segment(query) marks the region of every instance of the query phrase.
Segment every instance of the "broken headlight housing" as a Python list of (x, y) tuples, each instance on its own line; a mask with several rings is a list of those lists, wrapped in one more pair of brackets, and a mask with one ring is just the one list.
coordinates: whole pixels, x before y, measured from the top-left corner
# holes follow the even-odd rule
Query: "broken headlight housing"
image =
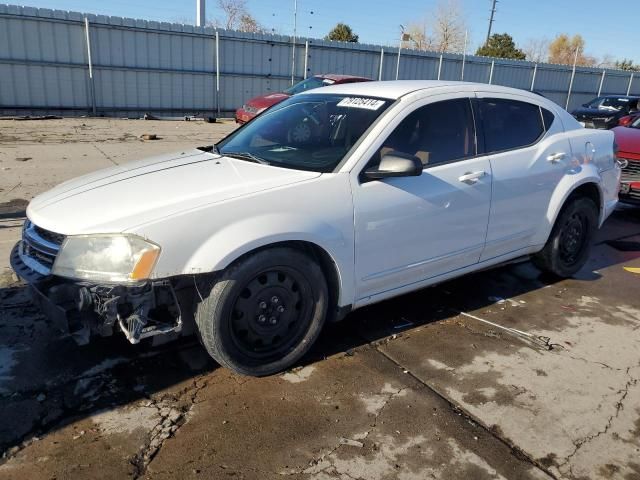
[(149, 278), (160, 254), (160, 247), (154, 243), (135, 235), (119, 234), (101, 234), (97, 235), (87, 235), (67, 236), (57, 256), (51, 273), (62, 277), (99, 282), (116, 283), (134, 283)]

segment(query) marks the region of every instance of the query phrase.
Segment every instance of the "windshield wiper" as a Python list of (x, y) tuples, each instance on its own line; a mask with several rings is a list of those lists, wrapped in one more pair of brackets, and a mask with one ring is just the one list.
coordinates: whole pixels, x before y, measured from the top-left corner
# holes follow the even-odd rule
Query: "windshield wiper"
[(270, 165), (270, 162), (267, 161), (249, 152), (221, 152), (222, 155), (232, 157), (230, 158), (235, 158), (265, 165)]

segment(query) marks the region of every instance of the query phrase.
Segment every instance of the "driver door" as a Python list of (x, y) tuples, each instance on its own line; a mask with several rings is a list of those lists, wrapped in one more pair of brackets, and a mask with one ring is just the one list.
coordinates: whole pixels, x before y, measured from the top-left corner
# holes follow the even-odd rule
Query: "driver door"
[(355, 238), (356, 306), (376, 301), (413, 288), (428, 280), (477, 263), (484, 247), (488, 224), (491, 196), (491, 168), (488, 158), (477, 154), (476, 134), (470, 98), (461, 94), (459, 98), (438, 101), (433, 97), (406, 114), (380, 146), (366, 168), (375, 167), (382, 155), (393, 150), (421, 158), (424, 168), (421, 176), (392, 178), (369, 181), (362, 177), (352, 177), (353, 186)]

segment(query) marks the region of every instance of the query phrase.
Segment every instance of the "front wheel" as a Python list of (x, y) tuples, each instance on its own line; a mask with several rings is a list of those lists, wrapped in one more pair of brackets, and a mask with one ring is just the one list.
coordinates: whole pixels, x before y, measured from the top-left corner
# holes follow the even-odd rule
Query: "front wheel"
[(244, 375), (263, 376), (279, 372), (291, 366), (305, 354), (318, 337), (325, 320), (328, 304), (328, 293), (326, 281), (319, 266), (305, 254), (290, 248), (274, 248), (260, 251), (239, 261), (224, 271), (211, 287), (209, 295), (197, 306), (196, 321), (202, 341), (209, 354), (222, 365)]
[(591, 242), (598, 223), (598, 210), (595, 204), (591, 199), (584, 197), (576, 197), (564, 206), (558, 217), (548, 240), (543, 249), (532, 257), (533, 263), (542, 270), (564, 278), (572, 276), (582, 268), (588, 259)]

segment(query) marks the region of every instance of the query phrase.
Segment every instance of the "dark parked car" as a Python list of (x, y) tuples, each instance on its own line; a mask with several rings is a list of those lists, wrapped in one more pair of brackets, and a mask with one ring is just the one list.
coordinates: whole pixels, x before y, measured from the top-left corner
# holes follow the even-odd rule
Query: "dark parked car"
[(235, 117), (236, 123), (246, 123), (260, 113), (270, 107), (298, 93), (325, 86), (337, 84), (371, 81), (369, 78), (349, 75), (325, 74), (313, 76), (304, 80), (281, 92), (276, 92), (263, 95), (250, 99), (236, 111)]
[(613, 129), (618, 150), (617, 156), (618, 160), (622, 165), (622, 173), (619, 197), (621, 201), (640, 205), (640, 117), (637, 117), (629, 126), (619, 126)]
[(571, 113), (581, 124), (587, 128), (610, 129), (618, 125), (620, 118), (638, 110), (638, 104), (640, 97), (634, 96), (600, 96), (580, 107)]

